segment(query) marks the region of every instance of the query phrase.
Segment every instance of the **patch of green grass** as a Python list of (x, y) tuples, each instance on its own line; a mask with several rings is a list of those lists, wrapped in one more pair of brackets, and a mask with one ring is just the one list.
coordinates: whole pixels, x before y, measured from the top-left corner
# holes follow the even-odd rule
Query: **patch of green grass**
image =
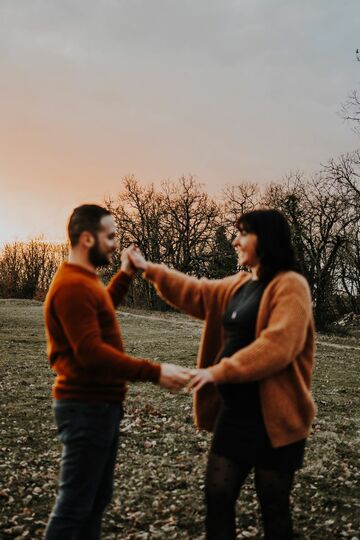
[[(193, 540), (203, 538), (203, 490), (206, 456), (211, 436), (193, 428), (191, 398), (187, 393), (171, 394), (151, 384), (131, 384), (126, 401), (126, 414), (121, 427), (121, 437), (113, 502), (104, 519), (103, 540), (162, 539)], [(54, 377), (47, 363), (41, 303), (32, 301), (0, 299), (0, 539), (41, 538), (56, 492), (60, 450), (52, 415), (50, 392)], [(314, 392), (319, 412), (307, 447), (305, 467), (297, 474), (293, 494), (293, 503), (295, 527), (305, 539), (329, 540), (343, 538), (359, 538), (359, 458), (359, 390), (360, 352), (355, 349), (337, 349), (319, 344), (314, 379)], [(135, 355), (194, 366), (201, 328), (201, 324), (177, 313), (153, 313), (128, 309), (120, 312), (119, 318), (127, 352)], [(244, 487), (238, 504), (239, 538), (260, 538), (262, 534), (257, 502), (250, 476)], [(332, 343), (354, 345), (353, 340), (332, 338)], [(327, 342), (327, 335), (320, 338)]]

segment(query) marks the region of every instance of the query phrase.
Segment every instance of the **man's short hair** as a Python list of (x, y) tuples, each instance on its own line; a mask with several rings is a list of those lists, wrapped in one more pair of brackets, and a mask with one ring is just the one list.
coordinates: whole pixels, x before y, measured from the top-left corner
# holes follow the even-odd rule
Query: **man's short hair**
[(69, 219), (68, 226), (68, 235), (70, 242), (72, 248), (77, 245), (82, 232), (87, 231), (96, 236), (100, 228), (100, 222), (103, 217), (112, 214), (107, 209), (95, 204), (84, 204), (74, 209)]

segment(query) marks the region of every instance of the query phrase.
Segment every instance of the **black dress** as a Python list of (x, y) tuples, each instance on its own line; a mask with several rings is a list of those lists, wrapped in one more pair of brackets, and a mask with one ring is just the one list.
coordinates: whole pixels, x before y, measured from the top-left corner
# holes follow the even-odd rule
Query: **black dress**
[[(211, 450), (217, 454), (252, 466), (256, 465), (268, 469), (284, 471), (292, 471), (302, 466), (305, 446), (305, 440), (298, 441), (292, 444), (277, 448), (272, 447), (264, 424), (259, 393), (259, 386), (257, 382), (247, 383), (219, 384), (218, 389), (222, 399), (222, 406), (217, 419)], [(246, 283), (234, 294), (223, 316), (223, 323), (225, 334), (225, 344), (218, 359), (230, 356), (242, 348), (250, 344), (255, 338), (257, 316), (260, 302), (265, 286), (257, 279)]]

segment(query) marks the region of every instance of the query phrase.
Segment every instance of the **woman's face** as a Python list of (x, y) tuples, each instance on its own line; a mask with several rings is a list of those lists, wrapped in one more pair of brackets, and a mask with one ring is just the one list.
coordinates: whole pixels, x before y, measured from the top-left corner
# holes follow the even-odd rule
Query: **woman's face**
[(254, 267), (258, 266), (260, 262), (256, 252), (257, 248), (257, 235), (253, 233), (250, 233), (243, 229), (241, 229), (234, 240), (233, 245), (236, 251), (238, 256), (239, 264), (243, 266)]

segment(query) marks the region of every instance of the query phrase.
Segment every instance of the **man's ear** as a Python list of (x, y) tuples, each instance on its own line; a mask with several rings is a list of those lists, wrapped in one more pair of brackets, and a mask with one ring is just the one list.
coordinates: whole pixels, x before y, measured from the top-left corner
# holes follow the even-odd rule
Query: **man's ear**
[(93, 247), (95, 243), (95, 239), (93, 235), (88, 231), (83, 231), (80, 236), (79, 241), (80, 244), (84, 247), (88, 249), (92, 248)]

